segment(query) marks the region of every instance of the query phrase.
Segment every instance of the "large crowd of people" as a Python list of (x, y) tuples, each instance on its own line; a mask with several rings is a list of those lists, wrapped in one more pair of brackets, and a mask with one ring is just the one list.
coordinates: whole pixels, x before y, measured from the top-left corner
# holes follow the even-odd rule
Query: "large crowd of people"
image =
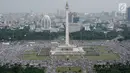
[(87, 58), (83, 56), (82, 55), (80, 59), (73, 60), (69, 59), (71, 60), (62, 59), (64, 60), (60, 59), (60, 60), (55, 57), (50, 55), (50, 59), (48, 60), (26, 60), (22, 59), (22, 56), (25, 52), (26, 51), (34, 49), (40, 50), (38, 49), (37, 48), (38, 45), (41, 49), (43, 46), (43, 49), (47, 49), (48, 47), (52, 46), (51, 42), (55, 42), (55, 41), (59, 43), (62, 44), (65, 42), (61, 41), (56, 41), (57, 40), (49, 41), (42, 41), (38, 40), (40, 41), (21, 41), (7, 42), (10, 44), (8, 44), (1, 42), (0, 45), (0, 59), (1, 63), (5, 64), (8, 63), (12, 64), (19, 63), (23, 65), (29, 64), (32, 65), (36, 65), (36, 66), (40, 65), (42, 67), (46, 67), (47, 69), (47, 73), (53, 73), (51, 72), (55, 73), (55, 69), (58, 67), (67, 66), (78, 66), (82, 68), (83, 72), (84, 73), (87, 71), (89, 72), (87, 73), (93, 73), (93, 66), (96, 64), (106, 64), (104, 63), (108, 62), (112, 64), (117, 62), (124, 63), (125, 63), (130, 60), (129, 59), (130, 55), (128, 55), (130, 52), (128, 48), (129, 46), (130, 41), (124, 41), (120, 42), (111, 40), (105, 40), (89, 41), (82, 41), (76, 40), (70, 41), (70, 43), (78, 46), (82, 46), (84, 47), (92, 45), (102, 45), (107, 46), (109, 47), (104, 49), (108, 49), (111, 50), (115, 53), (118, 53), (120, 57), (120, 59), (118, 60), (90, 60)]

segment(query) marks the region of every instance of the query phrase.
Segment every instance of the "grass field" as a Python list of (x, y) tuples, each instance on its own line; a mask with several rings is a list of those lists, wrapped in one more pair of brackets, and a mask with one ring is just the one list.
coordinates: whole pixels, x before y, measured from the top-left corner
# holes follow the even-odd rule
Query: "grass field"
[[(118, 54), (116, 54), (111, 51), (110, 52), (104, 48), (107, 48), (107, 46), (92, 46), (89, 48), (85, 48), (85, 52), (86, 50), (88, 54), (90, 53), (91, 54), (96, 53), (97, 50), (99, 54), (100, 55), (85, 55), (84, 57), (89, 59), (90, 60), (115, 60), (120, 58)], [(23, 56), (23, 59), (26, 60), (46, 60), (51, 58), (48, 56), (40, 55), (40, 56), (36, 54), (38, 53), (34, 50), (29, 50), (28, 52), (27, 50)], [(67, 59), (71, 60), (75, 60), (83, 58), (80, 56), (74, 56), (70, 55), (72, 56), (56, 56), (57, 59), (67, 60)], [(45, 50), (41, 50), (43, 51)], [(45, 52), (41, 52), (43, 53)]]
[(71, 56), (66, 55), (68, 56), (57, 56), (55, 57), (59, 60), (65, 60), (69, 59), (70, 60), (74, 60), (81, 59), (81, 56), (76, 56), (78, 55), (74, 56), (70, 55)]
[[(29, 50), (31, 51), (26, 51), (26, 54), (23, 55), (23, 59), (26, 60), (45, 60), (49, 59), (49, 56), (37, 56), (37, 53), (33, 50)], [(28, 53), (30, 54), (27, 54)]]
[(79, 67), (58, 67), (56, 70), (57, 73), (70, 72), (78, 73), (82, 73), (82, 69)]
[(111, 53), (112, 54), (102, 54), (99, 56), (86, 56), (88, 59), (93, 60), (114, 60), (119, 59), (119, 56), (115, 54)]
[(110, 52), (104, 48), (107, 48), (107, 46), (94, 46), (90, 47), (93, 48), (98, 51), (100, 55), (98, 56), (84, 56), (91, 60), (115, 60), (120, 58), (118, 54), (114, 54), (113, 52)]

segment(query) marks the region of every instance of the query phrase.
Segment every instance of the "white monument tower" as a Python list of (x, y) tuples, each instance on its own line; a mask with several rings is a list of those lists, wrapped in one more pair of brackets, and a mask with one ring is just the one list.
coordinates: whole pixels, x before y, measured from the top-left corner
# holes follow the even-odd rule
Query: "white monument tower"
[(69, 24), (68, 19), (69, 7), (67, 2), (66, 5), (66, 42), (65, 40), (66, 44), (67, 45), (69, 46)]
[(63, 45), (57, 46), (59, 47), (52, 48), (50, 52), (51, 52), (52, 55), (78, 55), (85, 54), (85, 52), (82, 47), (79, 47), (72, 45), (69, 44), (69, 24), (68, 19), (69, 7), (67, 2), (66, 4), (66, 8), (65, 6), (66, 10), (66, 29), (65, 38), (66, 36), (65, 40), (65, 44)]

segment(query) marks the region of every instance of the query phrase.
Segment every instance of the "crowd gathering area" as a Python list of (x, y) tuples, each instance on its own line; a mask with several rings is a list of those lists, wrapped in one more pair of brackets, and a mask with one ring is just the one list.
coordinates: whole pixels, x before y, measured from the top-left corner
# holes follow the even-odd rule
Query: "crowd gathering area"
[[(109, 73), (113, 72), (113, 73), (117, 71), (117, 72), (122, 73), (120, 69), (116, 65), (121, 66), (122, 66), (126, 69), (130, 69), (129, 60), (129, 54), (128, 56), (129, 49), (128, 51), (129, 44), (128, 44), (121, 42), (110, 40), (96, 40), (82, 41), (74, 40), (70, 41), (70, 44), (73, 44), (78, 46), (82, 46), (84, 50), (87, 53), (84, 55), (51, 55), (50, 51), (53, 46), (53, 48), (57, 47), (57, 44), (53, 44), (50, 42), (54, 42), (56, 41), (57, 43), (64, 44), (64, 42), (55, 40), (53, 41), (42, 41), (39, 40), (35, 41), (21, 41), (5, 42), (1, 42), (0, 45), (1, 46), (0, 53), (0, 63), (1, 61), (0, 68), (0, 73), (89, 73), (93, 72), (102, 73)], [(127, 46), (127, 48), (125, 47), (124, 46), (125, 50), (122, 50), (123, 45)], [(108, 71), (105, 69), (108, 69), (112, 71)], [(115, 69), (113, 70), (111, 70), (111, 68)], [(15, 70), (17, 69), (18, 71), (16, 72)], [(127, 65), (127, 68), (124, 66)], [(130, 41), (126, 41), (124, 42), (128, 42)], [(102, 72), (100, 71), (103, 70)], [(124, 72), (127, 73), (129, 72)], [(117, 68), (114, 68), (115, 67)]]

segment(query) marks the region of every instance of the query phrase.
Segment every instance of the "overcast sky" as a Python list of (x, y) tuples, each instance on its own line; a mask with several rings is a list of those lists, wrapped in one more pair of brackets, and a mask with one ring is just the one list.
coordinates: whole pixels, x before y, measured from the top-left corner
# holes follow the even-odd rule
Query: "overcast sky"
[[(32, 10), (34, 12), (45, 12), (43, 13), (50, 12), (48, 13), (56, 12), (58, 8), (59, 9), (64, 9), (65, 7), (66, 0), (0, 0), (0, 13), (9, 12), (30, 12)], [(127, 3), (127, 6), (130, 6), (130, 0), (68, 0), (68, 2), (70, 6), (71, 11), (82, 12), (94, 12), (109, 11), (118, 11), (118, 3)]]

